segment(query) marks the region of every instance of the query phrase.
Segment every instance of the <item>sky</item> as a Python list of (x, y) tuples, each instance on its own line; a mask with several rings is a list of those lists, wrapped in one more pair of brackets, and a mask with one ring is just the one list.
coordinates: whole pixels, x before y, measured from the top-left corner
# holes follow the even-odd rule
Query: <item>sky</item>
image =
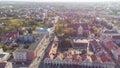
[(0, 0), (1, 1), (19, 1), (32, 2), (99, 2), (112, 1), (112, 2), (116, 1), (120, 1), (120, 0)]

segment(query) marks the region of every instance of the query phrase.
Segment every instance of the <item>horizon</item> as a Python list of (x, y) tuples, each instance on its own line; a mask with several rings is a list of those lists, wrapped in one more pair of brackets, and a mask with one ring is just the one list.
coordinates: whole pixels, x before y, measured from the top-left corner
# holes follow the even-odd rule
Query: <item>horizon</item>
[(94, 0), (88, 0), (90, 1), (86, 0), (73, 0), (75, 1), (71, 0), (63, 0), (65, 1), (57, 0), (0, 0), (1, 1), (8, 1), (21, 2), (116, 2), (120, 1), (120, 0), (96, 0), (98, 1)]

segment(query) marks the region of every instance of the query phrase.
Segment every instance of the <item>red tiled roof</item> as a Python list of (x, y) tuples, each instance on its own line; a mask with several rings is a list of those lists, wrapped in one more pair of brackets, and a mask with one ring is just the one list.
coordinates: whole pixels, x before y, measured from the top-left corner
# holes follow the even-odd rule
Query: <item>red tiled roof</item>
[(87, 46), (88, 43), (74, 43), (74, 46), (77, 47)]
[[(68, 26), (66, 27), (71, 28), (75, 31), (71, 34), (70, 35), (75, 37), (77, 36), (78, 37), (82, 37), (87, 35), (87, 30), (89, 30), (89, 25), (86, 23), (76, 23), (72, 24), (68, 24)], [(83, 28), (83, 35), (78, 35), (78, 32), (77, 31), (80, 26), (84, 27)]]
[(91, 44), (94, 49), (95, 47), (95, 51), (98, 52), (104, 49), (99, 45), (101, 44), (98, 44), (96, 40), (94, 40), (89, 43)]
[(96, 61), (97, 60), (97, 56), (96, 55), (92, 55), (91, 57), (92, 61)]
[(102, 62), (111, 62), (112, 60), (108, 55), (108, 54), (103, 52), (99, 57), (101, 58)]
[(118, 48), (118, 50), (117, 48), (115, 52), (119, 55), (120, 55), (120, 48)]
[(79, 62), (79, 58), (80, 60), (81, 58), (79, 54), (74, 54), (72, 60), (73, 58), (73, 61)]
[(91, 41), (90, 42), (90, 43), (95, 44), (97, 44), (97, 41), (95, 40)]
[(57, 54), (54, 54), (54, 60), (59, 54), (60, 53), (55, 53)]
[(18, 32), (16, 31), (12, 31), (14, 32), (9, 32), (5, 34), (1, 34), (1, 36), (7, 37), (11, 37), (18, 34)]
[(111, 37), (114, 39), (120, 39), (120, 35), (116, 35)]
[(68, 54), (67, 53), (63, 53), (64, 58), (67, 57)]
[(87, 55), (81, 55), (82, 59), (83, 62), (87, 57)]
[(118, 48), (120, 48), (111, 40), (107, 41), (103, 41), (107, 44), (105, 45), (108, 50), (113, 50), (111, 49), (116, 50)]
[(49, 58), (49, 56), (50, 58), (49, 53), (52, 47), (51, 45), (47, 50), (46, 54), (45, 52), (45, 57)]
[(68, 24), (68, 28), (74, 28), (72, 29), (76, 30), (81, 26), (82, 26), (84, 30), (88, 30), (89, 28), (88, 24), (86, 23), (76, 23), (74, 24)]

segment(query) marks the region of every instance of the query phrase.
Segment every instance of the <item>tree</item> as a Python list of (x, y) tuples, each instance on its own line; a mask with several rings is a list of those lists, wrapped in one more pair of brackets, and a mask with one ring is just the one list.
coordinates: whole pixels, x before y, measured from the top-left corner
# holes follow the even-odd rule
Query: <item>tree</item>
[(14, 46), (12, 47), (18, 47), (20, 46), (16, 43), (12, 45)]
[(93, 26), (92, 29), (95, 34), (98, 34), (99, 30), (96, 26)]
[(2, 28), (0, 26), (0, 34), (4, 33), (3, 32)]
[(24, 47), (26, 49), (28, 49), (30, 45), (29, 44), (25, 44)]
[(0, 44), (0, 48), (4, 47), (3, 46), (3, 44)]
[(63, 52), (69, 49), (69, 48), (73, 48), (72, 47), (71, 39), (68, 37), (64, 37), (63, 41), (62, 39), (61, 42), (57, 45), (59, 45), (58, 48), (61, 52)]
[(85, 50), (84, 48), (82, 51), (82, 54), (86, 54), (87, 52), (86, 48)]
[(3, 48), (3, 51), (6, 51), (7, 50), (7, 46), (3, 44), (0, 44), (0, 48)]

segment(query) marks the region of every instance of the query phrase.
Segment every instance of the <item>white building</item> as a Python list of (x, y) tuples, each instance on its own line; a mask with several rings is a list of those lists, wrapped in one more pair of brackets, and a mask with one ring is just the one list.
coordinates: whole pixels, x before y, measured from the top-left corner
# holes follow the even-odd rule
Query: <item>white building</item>
[(80, 26), (78, 29), (78, 35), (82, 35), (83, 33), (83, 27)]

